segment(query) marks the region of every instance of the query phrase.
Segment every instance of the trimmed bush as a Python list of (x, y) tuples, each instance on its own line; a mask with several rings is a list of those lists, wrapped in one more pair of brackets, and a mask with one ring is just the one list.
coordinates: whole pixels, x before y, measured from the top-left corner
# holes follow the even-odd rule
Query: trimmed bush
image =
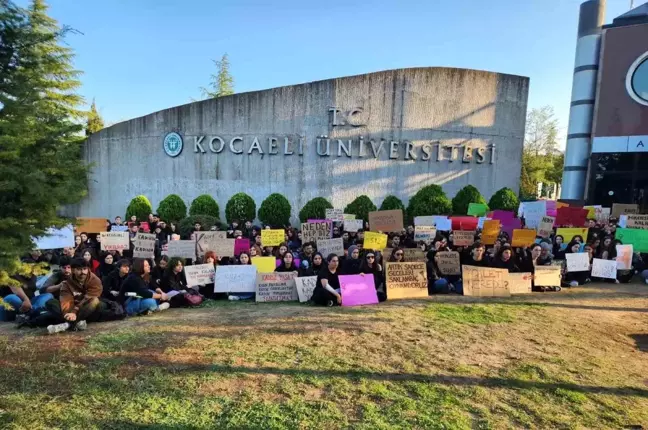
[(519, 200), (517, 196), (513, 190), (509, 188), (505, 187), (493, 194), (488, 204), (490, 210), (505, 210), (517, 212), (519, 204)]
[(424, 187), (417, 192), (410, 200), (408, 204), (407, 211), (408, 223), (412, 223), (415, 216), (443, 215), (447, 215), (451, 213), (452, 205), (440, 186), (432, 184)]
[(217, 203), (213, 197), (206, 194), (202, 194), (192, 201), (189, 211), (190, 216), (202, 215), (206, 215), (214, 217), (219, 218), (220, 214), (220, 209)]
[(175, 194), (170, 194), (160, 202), (157, 212), (161, 219), (167, 222), (173, 222), (175, 223), (183, 219), (187, 216), (187, 207), (181, 197)]
[(376, 211), (377, 207), (373, 203), (369, 197), (365, 195), (361, 195), (354, 200), (348, 205), (344, 208), (344, 213), (348, 214), (352, 214), (356, 215), (356, 219), (361, 219), (365, 222), (369, 221), (368, 220), (368, 216), (369, 212)]
[(452, 200), (452, 210), (455, 215), (466, 215), (468, 210), (469, 204), (474, 203), (486, 204), (486, 201), (477, 188), (472, 185), (468, 185), (459, 190), (459, 191)]
[(256, 205), (253, 199), (245, 193), (240, 192), (232, 196), (226, 205), (225, 213), (227, 222), (231, 224), (235, 220), (239, 221), (240, 224), (244, 224), (246, 220), (253, 221), (256, 216)]
[(333, 205), (329, 201), (321, 197), (317, 197), (312, 199), (306, 203), (299, 213), (300, 222), (305, 223), (309, 219), (325, 219), (325, 212), (327, 208), (333, 209)]
[(126, 213), (126, 221), (130, 221), (130, 217), (134, 215), (137, 216), (138, 221), (148, 221), (148, 215), (153, 213), (153, 209), (151, 204), (148, 198), (143, 195), (139, 195), (132, 199), (127, 208)]
[(264, 225), (268, 225), (274, 228), (282, 228), (290, 225), (291, 207), (290, 202), (281, 194), (277, 193), (273, 193), (264, 200), (261, 205), (258, 212), (258, 217)]
[(221, 231), (225, 231), (227, 229), (227, 225), (221, 222), (218, 218), (206, 215), (196, 215), (194, 216), (190, 216), (183, 219), (177, 224), (177, 229), (179, 233), (183, 238), (189, 235), (194, 232), (194, 226), (196, 222), (200, 223), (202, 227), (202, 230), (206, 231), (210, 230), (214, 226), (218, 226)]
[(385, 198), (380, 207), (379, 210), (399, 210), (397, 209), (403, 210), (404, 213), (405, 211), (405, 207), (403, 203), (400, 199), (395, 196), (391, 195), (390, 195)]

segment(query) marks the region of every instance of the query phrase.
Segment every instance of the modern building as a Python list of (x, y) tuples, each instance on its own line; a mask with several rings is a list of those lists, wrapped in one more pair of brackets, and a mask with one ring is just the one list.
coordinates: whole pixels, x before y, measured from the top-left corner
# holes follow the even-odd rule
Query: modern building
[(614, 19), (611, 24), (603, 25), (606, 0), (590, 0), (581, 4), (576, 57), (561, 199), (579, 201), (609, 206), (613, 203), (637, 203), (642, 210), (648, 210), (648, 2)]
[(224, 212), (225, 203), (234, 193), (245, 192), (252, 196), (258, 205), (271, 193), (282, 193), (291, 202), (295, 222), (299, 209), (310, 199), (320, 196), (329, 199), (336, 208), (342, 208), (360, 195), (366, 194), (378, 205), (389, 195), (395, 195), (405, 201), (424, 185), (440, 184), (451, 198), (462, 187), (472, 183), (487, 199), (500, 188), (509, 187), (518, 192), (529, 82), (528, 78), (482, 71), (446, 68), (413, 68), (379, 72), (234, 95), (190, 103), (117, 124), (92, 135), (85, 144), (84, 157), (92, 166), (89, 196), (75, 208), (76, 215), (96, 217), (123, 215), (130, 199), (139, 194), (145, 194), (156, 208), (161, 199), (172, 193), (180, 195), (188, 205), (200, 194), (212, 194)]

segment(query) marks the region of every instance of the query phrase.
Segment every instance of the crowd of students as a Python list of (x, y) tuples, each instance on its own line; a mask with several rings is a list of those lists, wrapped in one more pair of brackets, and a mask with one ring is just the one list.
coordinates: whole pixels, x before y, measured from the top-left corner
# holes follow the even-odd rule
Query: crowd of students
[[(255, 256), (271, 256), (277, 259), (277, 272), (294, 272), (299, 276), (318, 276), (311, 300), (316, 305), (333, 306), (341, 303), (339, 275), (372, 274), (380, 302), (386, 300), (389, 294), (385, 279), (385, 262), (406, 262), (404, 248), (420, 248), (425, 254), (429, 294), (463, 293), (461, 275), (443, 275), (439, 269), (437, 253), (441, 251), (458, 251), (462, 265), (502, 268), (512, 272), (534, 272), (537, 266), (563, 264), (561, 287), (533, 286), (533, 291), (560, 291), (562, 287), (575, 287), (594, 281), (590, 271), (567, 272), (564, 265), (565, 255), (569, 253), (586, 252), (591, 263), (593, 258), (612, 260), (616, 259), (616, 245), (622, 242), (613, 238), (616, 227), (614, 220), (602, 226), (591, 219), (587, 237), (575, 236), (566, 244), (562, 236), (553, 234), (550, 238), (537, 238), (536, 243), (527, 248), (512, 248), (507, 233), (501, 233), (493, 245), (483, 245), (480, 230), (476, 230), (474, 246), (466, 247), (453, 246), (453, 232), (439, 231), (434, 239), (428, 242), (414, 241), (414, 227), (410, 225), (400, 233), (390, 233), (388, 239), (389, 255), (383, 255), (382, 250), (363, 249), (364, 231), (345, 232), (341, 223), (333, 226), (333, 237), (342, 237), (345, 251), (343, 255), (322, 255), (314, 242), (303, 243), (301, 231), (293, 228), (285, 228), (285, 241), (279, 247), (262, 247), (261, 228), (247, 221), (242, 225), (235, 221), (228, 227), (227, 236), (231, 238), (249, 238), (251, 247), (235, 257), (218, 256), (212, 251), (193, 261), (161, 255), (168, 241), (179, 238), (190, 239), (193, 233), (180, 236), (174, 223), (167, 224), (152, 213), (147, 221), (150, 231), (156, 235), (155, 259), (133, 258), (134, 243), (140, 224), (134, 216), (128, 224), (131, 249), (123, 251), (101, 251), (100, 235), (81, 233), (75, 237), (75, 246), (60, 250), (34, 251), (23, 259), (27, 262), (52, 264), (60, 267), (45, 278), (14, 276), (23, 287), (0, 286), (3, 304), (0, 308), (0, 320), (16, 320), (18, 327), (46, 327), (51, 334), (67, 330), (84, 330), (88, 322), (106, 321), (161, 311), (173, 307), (191, 307), (199, 305), (206, 299), (226, 299), (235, 300), (254, 299), (253, 293), (214, 294), (214, 283), (188, 289), (184, 271), (184, 264), (249, 265)], [(648, 283), (648, 271), (642, 255), (634, 253), (631, 270), (619, 271), (616, 282), (629, 282), (636, 273)], [(107, 231), (123, 224), (121, 218), (117, 216), (113, 222), (106, 220)], [(202, 231), (204, 227), (196, 222), (193, 231)]]

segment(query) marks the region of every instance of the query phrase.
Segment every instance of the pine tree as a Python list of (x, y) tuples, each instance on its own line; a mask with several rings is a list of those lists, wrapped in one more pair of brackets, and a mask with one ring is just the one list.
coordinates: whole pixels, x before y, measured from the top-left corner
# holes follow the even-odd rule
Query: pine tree
[(104, 124), (103, 120), (97, 110), (95, 100), (93, 99), (90, 109), (88, 113), (86, 126), (85, 131), (86, 136), (89, 136), (99, 131), (104, 128)]
[(229, 70), (230, 66), (227, 54), (224, 54), (219, 62), (218, 60), (213, 60), (214, 64), (216, 65), (217, 73), (211, 75), (210, 89), (201, 86), (201, 92), (204, 98), (215, 98), (224, 96), (234, 94), (234, 80)]
[(83, 100), (75, 91), (80, 87), (79, 72), (72, 67), (73, 51), (60, 43), (70, 28), (61, 27), (47, 15), (47, 7), (42, 0), (33, 0), (28, 9), (22, 8), (7, 0), (0, 0), (0, 105), (0, 211), (0, 285), (17, 284), (9, 277), (15, 274), (29, 275), (39, 269), (20, 262), (19, 257), (33, 248), (32, 237), (43, 236), (49, 227), (60, 227), (69, 224), (70, 220), (59, 216), (58, 211), (62, 205), (77, 203), (86, 194), (87, 170), (81, 159), (82, 131), (81, 121), (84, 114), (78, 108)]

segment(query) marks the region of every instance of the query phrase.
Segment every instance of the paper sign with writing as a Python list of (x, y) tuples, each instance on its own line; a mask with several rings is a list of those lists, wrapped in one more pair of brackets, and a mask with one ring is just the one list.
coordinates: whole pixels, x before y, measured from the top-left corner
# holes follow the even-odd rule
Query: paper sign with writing
[(298, 298), (295, 281), (296, 273), (288, 272), (277, 272), (275, 273), (258, 273), (256, 283), (256, 302), (296, 301)]
[(567, 244), (576, 236), (581, 236), (582, 240), (581, 243), (584, 243), (586, 241), (588, 233), (589, 228), (558, 228), (555, 235), (561, 235), (563, 238), (563, 243)]
[(593, 260), (591, 276), (594, 277), (610, 279), (617, 279), (617, 262), (614, 260), (606, 260), (595, 258)]
[(435, 216), (418, 216), (414, 218), (414, 225), (417, 226), (435, 226)]
[(588, 210), (587, 217), (587, 219), (595, 219), (596, 217), (596, 210), (601, 208), (603, 207), (599, 205), (593, 206), (594, 205), (590, 205), (588, 206), (584, 206), (583, 208)]
[[(209, 250), (214, 250), (215, 245), (216, 241), (226, 239), (226, 232), (222, 231), (197, 231), (192, 234), (193, 239), (196, 241), (196, 254), (201, 257)], [(221, 255), (217, 253), (218, 256), (221, 257)]]
[(372, 232), (366, 231), (368, 232), (364, 232), (364, 240), (363, 247), (364, 249), (377, 250), (384, 249), (387, 245), (387, 239), (389, 237), (385, 234)]
[(388, 299), (428, 297), (427, 282), (427, 275), (426, 266), (424, 262), (406, 263), (396, 263), (386, 262), (386, 282)]
[(32, 238), (35, 249), (45, 250), (52, 249), (58, 249), (68, 247), (74, 247), (75, 243), (74, 238), (75, 238), (73, 226), (72, 225), (65, 227), (60, 229), (50, 228), (46, 231), (46, 235), (38, 238)]
[(210, 251), (212, 251), (219, 257), (230, 257), (235, 256), (235, 239), (218, 239), (211, 243), (210, 244)]
[(436, 228), (431, 226), (415, 226), (414, 240), (417, 242), (429, 242), (433, 241), (436, 236)]
[(120, 232), (128, 231), (128, 226), (124, 225), (112, 225), (109, 231)]
[(299, 277), (295, 279), (297, 292), (298, 293), (299, 301), (303, 303), (309, 301), (311, 298), (314, 290), (316, 286), (317, 276), (311, 276), (307, 277)]
[(615, 238), (620, 240), (624, 244), (632, 244), (635, 252), (645, 253), (648, 252), (648, 230), (631, 229), (623, 228), (617, 228), (615, 234)]
[(101, 232), (100, 235), (101, 246), (101, 250), (106, 251), (119, 251), (128, 250), (130, 247), (130, 238), (128, 232)]
[(475, 231), (453, 231), (453, 246), (471, 246), (474, 244), (475, 236)]
[(627, 226), (627, 219), (628, 215), (620, 215), (618, 219), (618, 227), (626, 228)]
[(274, 272), (276, 265), (276, 260), (273, 256), (263, 257), (260, 256), (256, 257), (252, 257), (251, 260), (252, 265), (254, 265), (259, 273), (267, 273)]
[(631, 270), (632, 266), (633, 246), (631, 245), (616, 245), (617, 257), (616, 256), (617, 266), (617, 270)]
[(601, 207), (603, 208), (597, 208), (595, 213), (596, 221), (603, 224), (608, 223), (610, 216), (611, 212), (611, 208), (607, 208)]
[(215, 285), (214, 292), (219, 293), (228, 293), (232, 292), (239, 293), (254, 293), (256, 290), (257, 268), (253, 265), (237, 265), (235, 266), (217, 266), (215, 274)]
[(561, 266), (535, 266), (535, 285), (540, 286), (560, 286), (560, 282)]
[(476, 203), (469, 203), (469, 206), (467, 211), (467, 215), (475, 216), (479, 217), (483, 216), (487, 213), (489, 208), (486, 204)]
[(465, 296), (488, 297), (508, 297), (511, 295), (508, 285), (509, 274), (507, 269), (498, 269), (487, 267), (483, 267), (464, 265), (462, 270), (463, 286), (463, 292)]
[(175, 257), (192, 259), (196, 259), (196, 244), (194, 240), (176, 240), (168, 242), (168, 248), (167, 255), (170, 257)]
[(188, 287), (192, 287), (196, 286), (209, 284), (214, 283), (215, 273), (215, 268), (213, 264), (199, 264), (201, 265), (184, 266), (185, 274)]
[(436, 253), (436, 262), (440, 272), (444, 275), (457, 275), (461, 274), (461, 270), (460, 257), (459, 253), (455, 251), (442, 251)]
[(494, 220), (488, 220), (484, 221), (484, 227), (483, 225), (481, 240), (486, 245), (492, 245), (495, 243), (500, 232), (501, 224), (501, 220), (492, 219)]
[(536, 235), (536, 230), (524, 229), (513, 229), (513, 235), (511, 243), (511, 246), (516, 247), (526, 247), (530, 246), (535, 243)]
[(156, 237), (154, 234), (142, 233), (137, 233), (136, 238), (134, 244), (133, 257), (136, 258), (146, 258), (144, 259), (154, 258), (155, 245)]
[(626, 217), (626, 226), (627, 228), (648, 230), (648, 215), (628, 214)]
[(523, 273), (509, 273), (508, 276), (509, 276), (508, 285), (511, 295), (522, 294), (532, 294), (532, 284), (533, 274), (529, 272), (525, 272)]
[(614, 203), (612, 207), (611, 217), (616, 218), (623, 214), (636, 214), (639, 212), (637, 204), (622, 204)]
[(544, 216), (540, 221), (537, 230), (537, 235), (543, 238), (548, 238), (552, 234), (553, 230), (553, 226), (555, 221), (555, 217), (548, 216)]
[(285, 233), (283, 229), (263, 229), (261, 232), (261, 238), (262, 246), (267, 247), (271, 247), (278, 246), (285, 241)]
[(250, 243), (249, 239), (245, 238), (241, 238), (239, 239), (235, 239), (234, 250), (234, 255), (237, 256), (241, 254), (243, 252), (249, 252), (250, 248)]
[(351, 220), (344, 220), (343, 224), (344, 226), (344, 231), (349, 232), (356, 232), (363, 229), (363, 220), (358, 220), (355, 219)]
[(312, 242), (316, 242), (320, 239), (327, 239), (331, 238), (332, 234), (332, 227), (331, 223), (326, 221), (321, 221), (323, 222), (303, 223), (301, 225), (302, 239), (302, 243)]
[(403, 211), (399, 209), (398, 210), (378, 211), (369, 212), (369, 226), (371, 231), (390, 232), (401, 232), (403, 228)]
[(587, 253), (566, 253), (567, 269), (568, 272), (572, 272), (589, 271), (590, 267), (589, 254)]
[(331, 209), (327, 208), (326, 210), (325, 208), (325, 218), (334, 222), (340, 222), (344, 221), (344, 217), (343, 210), (339, 209)]
[(546, 215), (546, 201), (540, 200), (542, 201), (530, 202), (524, 202), (524, 211), (525, 225), (529, 228), (536, 229), (542, 217)]
[(76, 218), (77, 224), (75, 228), (77, 234), (84, 233), (97, 233), (106, 232), (107, 228), (105, 218), (94, 218), (80, 217)]
[(338, 256), (344, 256), (343, 238), (335, 238), (333, 239), (321, 239), (317, 241), (317, 250), (326, 258), (330, 254), (334, 254)]
[(483, 217), (479, 217), (477, 227), (479, 229), (483, 229), (484, 223), (485, 221), (490, 220), (492, 219), (486, 216), (481, 216)]
[(340, 286), (341, 286), (342, 306), (354, 306), (376, 304), (378, 303), (377, 291), (375, 287), (373, 274), (369, 274), (365, 275), (347, 275), (339, 276)]
[(345, 221), (350, 220), (354, 220), (356, 219), (356, 215), (354, 214), (343, 214), (343, 220)]
[[(416, 261), (426, 262), (426, 254), (421, 249), (417, 248), (402, 248), (403, 254), (403, 261), (406, 262), (418, 262)], [(383, 258), (388, 259), (393, 251), (393, 248), (384, 248), (382, 251)]]

